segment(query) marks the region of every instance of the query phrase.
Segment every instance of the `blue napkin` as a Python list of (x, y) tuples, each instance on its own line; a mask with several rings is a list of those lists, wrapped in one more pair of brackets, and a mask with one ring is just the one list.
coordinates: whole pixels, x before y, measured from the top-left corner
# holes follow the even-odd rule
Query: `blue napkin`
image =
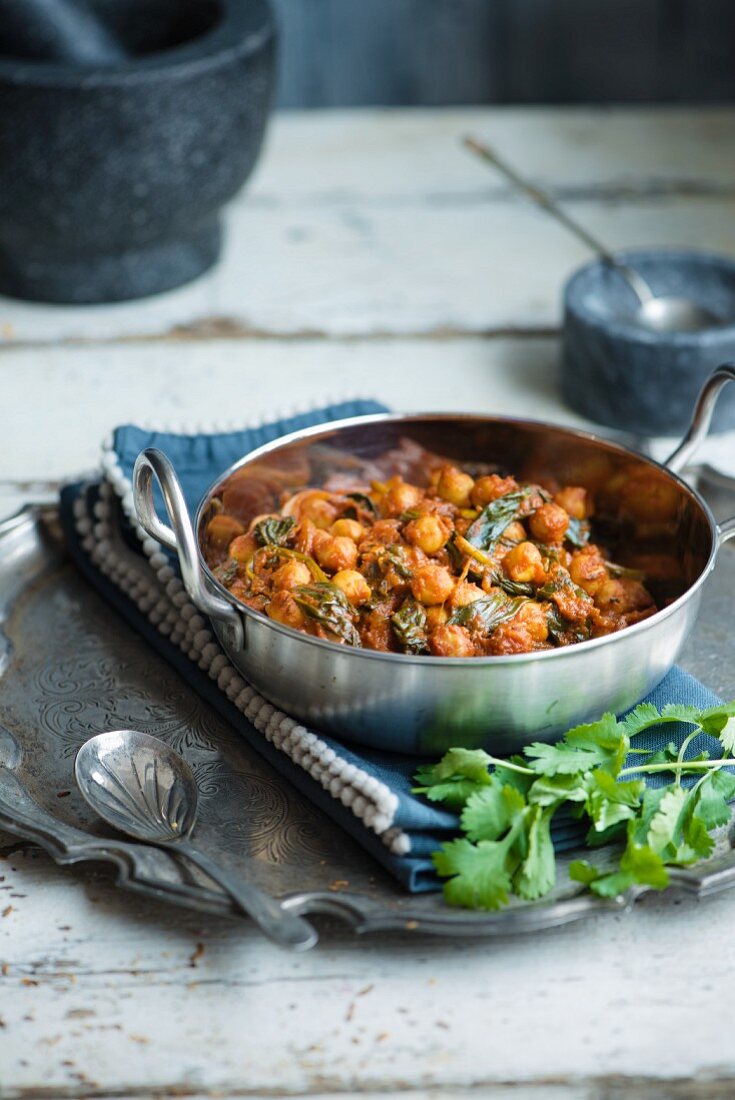
[[(61, 515), (69, 547), (76, 563), (100, 592), (184, 677), (213, 706), (292, 784), (334, 819), (413, 893), (439, 888), (430, 857), (432, 852), (457, 830), (457, 816), (411, 793), (412, 779), (420, 760), (410, 757), (347, 746), (319, 732), (319, 736), (339, 758), (387, 786), (395, 794), (395, 811), (389, 827), (392, 836), (399, 830), (409, 850), (398, 855), (348, 808), (255, 728), (205, 672), (155, 626), (145, 613), (93, 563), (80, 533), (78, 519), (81, 511), (93, 518), (99, 502), (100, 482), (66, 486), (61, 495)], [(137, 454), (146, 447), (156, 446), (170, 457), (179, 475), (192, 516), (200, 500), (219, 473), (249, 451), (284, 434), (325, 421), (387, 410), (374, 401), (355, 401), (332, 406), (258, 427), (223, 433), (188, 435), (151, 431), (128, 425), (118, 428), (114, 434), (111, 456), (126, 479), (130, 479)], [(695, 679), (676, 667), (647, 699), (659, 707), (669, 702), (689, 703), (705, 709), (720, 700)], [(571, 817), (558, 814), (552, 832), (557, 851), (576, 847), (584, 838), (584, 829)], [(649, 733), (637, 739), (637, 746), (656, 749), (677, 738), (676, 727), (668, 726), (662, 734)], [(115, 514), (129, 545), (145, 561), (139, 542), (133, 537), (121, 509)], [(717, 752), (717, 740), (701, 735), (692, 747)], [(658, 774), (650, 778), (653, 785), (667, 781)], [(171, 566), (177, 572), (178, 566), (172, 555)]]

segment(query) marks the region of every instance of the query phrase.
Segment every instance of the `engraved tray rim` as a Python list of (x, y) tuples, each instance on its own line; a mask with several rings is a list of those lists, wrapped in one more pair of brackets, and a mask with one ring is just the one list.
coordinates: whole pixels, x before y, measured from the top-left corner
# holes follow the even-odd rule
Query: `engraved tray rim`
[[(322, 914), (338, 918), (358, 933), (379, 931), (459, 937), (484, 937), (536, 932), (566, 924), (603, 911), (627, 911), (652, 889), (636, 886), (617, 898), (603, 899), (579, 889), (565, 897), (511, 905), (499, 911), (478, 913), (450, 908), (439, 901), (435, 909), (427, 908), (427, 898), (440, 895), (409, 895), (403, 890), (398, 908), (361, 892), (297, 889), (282, 895), (285, 906), (307, 916)], [(174, 883), (154, 876), (144, 862), (148, 847), (122, 838), (96, 837), (59, 819), (27, 797), (7, 800), (0, 788), (0, 829), (38, 845), (60, 866), (100, 861), (116, 868), (116, 885), (150, 897), (199, 911), (222, 915), (237, 915), (221, 890), (198, 883)], [(11, 549), (17, 557), (19, 541), (25, 536), (27, 544), (40, 541), (42, 531), (51, 530), (57, 546), (61, 544), (57, 506), (29, 504), (0, 523), (0, 571), (6, 568)], [(678, 889), (701, 898), (735, 886), (735, 849), (726, 837), (718, 855), (696, 869), (671, 869), (669, 891)], [(5, 778), (21, 787), (2, 753), (4, 727), (0, 727), (0, 770)], [(12, 655), (4, 659), (0, 648), (0, 681), (12, 671)], [(11, 604), (4, 606), (0, 600), (0, 642), (4, 637), (1, 628)], [(14, 593), (14, 605), (31, 582), (25, 581)], [(141, 638), (140, 647), (148, 649)]]

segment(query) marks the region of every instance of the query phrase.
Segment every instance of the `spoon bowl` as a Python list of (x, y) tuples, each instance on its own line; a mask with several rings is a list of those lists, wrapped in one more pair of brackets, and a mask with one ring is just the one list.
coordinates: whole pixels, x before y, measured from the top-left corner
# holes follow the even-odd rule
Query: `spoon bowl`
[(638, 323), (643, 326), (655, 331), (668, 333), (677, 332), (692, 332), (719, 326), (723, 323), (718, 316), (690, 299), (672, 296), (657, 296), (641, 302), (635, 315)]
[(139, 840), (175, 850), (195, 864), (227, 891), (243, 912), (251, 916), (269, 938), (280, 945), (296, 950), (306, 950), (317, 942), (316, 932), (309, 923), (248, 882), (222, 868), (189, 841), (197, 814), (197, 789), (194, 775), (182, 756), (159, 738), (134, 730), (105, 732), (92, 738), (81, 747), (75, 759), (75, 776), (81, 795), (100, 817), (115, 828)]
[(75, 774), (80, 791), (87, 802), (108, 824), (140, 840), (152, 843), (165, 843), (182, 839), (189, 835), (195, 823), (197, 807), (197, 790), (193, 773), (182, 756), (161, 740), (138, 731), (113, 731), (96, 736), (83, 745), (76, 757)]

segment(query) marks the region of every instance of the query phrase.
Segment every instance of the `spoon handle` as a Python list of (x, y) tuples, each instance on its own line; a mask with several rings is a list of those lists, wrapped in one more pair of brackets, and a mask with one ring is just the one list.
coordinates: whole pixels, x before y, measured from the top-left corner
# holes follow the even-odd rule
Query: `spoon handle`
[(580, 240), (606, 263), (619, 272), (622, 278), (627, 282), (642, 304), (655, 297), (648, 284), (641, 275), (615, 256), (608, 247), (583, 226), (578, 223), (545, 192), (520, 175), (517, 170), (507, 163), (489, 146), (468, 135), (463, 140), (466, 147), (492, 165), (520, 191), (534, 203), (555, 219)]
[(204, 853), (186, 841), (176, 841), (169, 846), (188, 858), (224, 889), (243, 911), (256, 922), (269, 939), (282, 946), (301, 951), (307, 950), (316, 944), (318, 937), (313, 927), (303, 918), (290, 912), (275, 900), (237, 875), (231, 875)]

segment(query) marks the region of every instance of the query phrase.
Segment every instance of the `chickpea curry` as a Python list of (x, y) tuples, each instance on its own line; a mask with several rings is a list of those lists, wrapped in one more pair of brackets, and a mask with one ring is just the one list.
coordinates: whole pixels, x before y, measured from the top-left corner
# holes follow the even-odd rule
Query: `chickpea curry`
[(202, 534), (203, 556), (217, 579), (242, 603), (291, 628), (329, 641), (386, 652), (461, 657), (519, 654), (550, 649), (613, 633), (653, 614), (657, 609), (640, 573), (612, 563), (605, 548), (591, 539), (592, 498), (586, 489), (571, 484), (554, 490), (495, 473), (475, 477), (457, 466), (436, 460), (423, 471), (429, 484), (425, 488), (397, 476), (353, 487), (342, 485), (281, 493), (280, 512), (258, 515), (247, 524), (217, 499)]

